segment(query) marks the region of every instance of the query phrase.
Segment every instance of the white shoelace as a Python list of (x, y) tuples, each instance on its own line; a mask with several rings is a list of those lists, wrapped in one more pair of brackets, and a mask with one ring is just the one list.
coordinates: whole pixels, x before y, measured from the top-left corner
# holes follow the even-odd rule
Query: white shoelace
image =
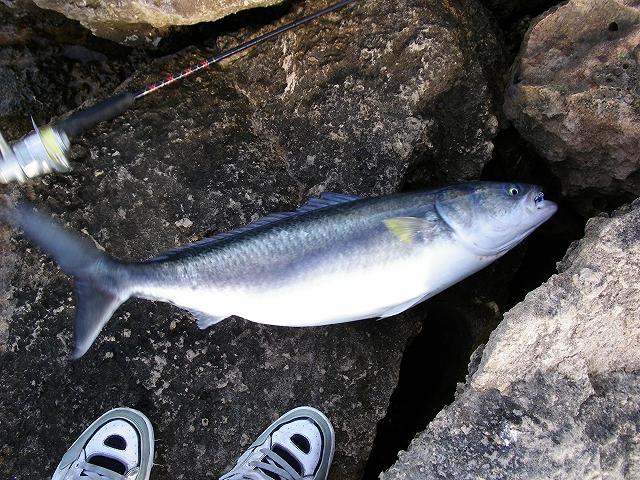
[[(274, 474), (278, 476), (280, 480), (303, 480), (302, 476), (285, 460), (279, 455), (268, 448), (259, 449), (259, 452), (266, 456), (260, 461), (249, 462), (249, 466), (262, 471), (266, 471)], [(226, 480), (262, 480), (266, 479), (270, 480), (272, 479), (262, 472), (259, 474), (254, 470), (253, 472), (239, 473), (227, 478)]]

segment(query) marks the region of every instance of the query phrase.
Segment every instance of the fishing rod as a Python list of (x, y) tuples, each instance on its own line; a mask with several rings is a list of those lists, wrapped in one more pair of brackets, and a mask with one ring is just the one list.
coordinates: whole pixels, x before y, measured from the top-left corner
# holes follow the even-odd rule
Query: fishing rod
[(69, 159), (71, 140), (101, 122), (113, 119), (125, 112), (137, 101), (154, 92), (236, 54), (269, 40), (319, 17), (336, 11), (356, 0), (342, 0), (337, 3), (291, 22), (212, 57), (205, 59), (163, 79), (149, 85), (139, 92), (124, 92), (111, 97), (91, 107), (78, 111), (67, 118), (55, 124), (38, 127), (32, 119), (35, 130), (10, 145), (0, 133), (0, 183), (9, 183), (13, 181), (24, 182), (29, 179), (52, 172), (64, 173), (71, 170)]

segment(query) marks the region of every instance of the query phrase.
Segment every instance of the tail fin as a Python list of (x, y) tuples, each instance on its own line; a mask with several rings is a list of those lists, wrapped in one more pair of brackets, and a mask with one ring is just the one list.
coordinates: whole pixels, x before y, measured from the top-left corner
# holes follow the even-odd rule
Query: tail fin
[(16, 228), (23, 230), (25, 236), (37, 245), (57, 262), (64, 272), (75, 278), (76, 312), (74, 323), (74, 350), (71, 356), (75, 359), (80, 358), (90, 347), (104, 326), (115, 311), (129, 296), (125, 293), (122, 265), (101, 251), (86, 239), (67, 229), (47, 216), (35, 212), (32, 206), (25, 204), (20, 205), (15, 208), (7, 207), (5, 202), (1, 216), (2, 220)]

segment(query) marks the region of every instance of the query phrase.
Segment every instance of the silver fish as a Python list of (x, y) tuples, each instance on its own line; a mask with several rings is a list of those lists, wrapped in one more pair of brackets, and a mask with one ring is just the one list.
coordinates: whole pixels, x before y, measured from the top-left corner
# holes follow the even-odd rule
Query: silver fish
[(116, 260), (99, 250), (90, 242), (24, 205), (13, 209), (5, 209), (4, 218), (54, 258), (65, 272), (75, 277), (76, 308), (73, 358), (79, 358), (87, 351), (107, 321), (121, 304), (131, 297), (169, 302), (192, 312), (200, 328), (206, 328), (232, 315), (237, 315), (258, 323), (297, 327), (323, 325), (369, 318), (384, 318), (397, 314), (430, 297), (488, 265), (519, 243), (556, 212), (558, 206), (545, 199), (539, 187), (531, 185), (475, 182), (426, 191), (367, 198), (330, 193), (312, 199), (297, 211), (273, 214), (245, 227), (178, 248), (141, 263), (129, 263)]

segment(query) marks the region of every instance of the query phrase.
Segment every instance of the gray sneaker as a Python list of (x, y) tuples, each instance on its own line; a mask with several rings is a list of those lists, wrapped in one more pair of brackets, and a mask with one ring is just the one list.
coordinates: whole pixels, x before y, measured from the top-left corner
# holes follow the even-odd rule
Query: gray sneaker
[(220, 480), (326, 480), (333, 457), (335, 446), (335, 436), (333, 428), (327, 417), (312, 407), (298, 407), (285, 414), (268, 427), (239, 459), (233, 469), (221, 477)]
[(118, 408), (108, 412), (92, 423), (67, 451), (53, 475), (52, 480), (148, 480), (153, 463), (154, 449), (154, 434), (152, 426), (146, 416), (136, 410), (125, 408)]

